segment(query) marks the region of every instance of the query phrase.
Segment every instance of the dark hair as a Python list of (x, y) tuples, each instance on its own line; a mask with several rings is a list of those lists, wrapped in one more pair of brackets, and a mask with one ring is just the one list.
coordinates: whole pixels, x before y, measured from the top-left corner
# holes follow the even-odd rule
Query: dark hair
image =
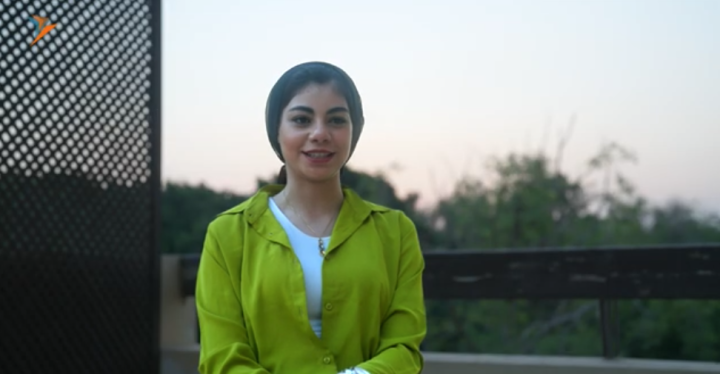
[(287, 173), (286, 166), (283, 164), (281, 168), (276, 177), (275, 183), (284, 185), (287, 184)]
[[(269, 95), (266, 107), (266, 127), (268, 138), (279, 159), (284, 162), (279, 144), (278, 137), (281, 116), (284, 109), (296, 94), (301, 90), (311, 84), (332, 84), (346, 100), (348, 104), (349, 113), (353, 126), (350, 156), (353, 153), (362, 132), (364, 124), (364, 118), (362, 104), (357, 88), (351, 78), (341, 69), (331, 64), (323, 62), (308, 62), (296, 66), (284, 73), (273, 87)], [(277, 183), (285, 184), (287, 179), (285, 166), (283, 166), (277, 178)]]

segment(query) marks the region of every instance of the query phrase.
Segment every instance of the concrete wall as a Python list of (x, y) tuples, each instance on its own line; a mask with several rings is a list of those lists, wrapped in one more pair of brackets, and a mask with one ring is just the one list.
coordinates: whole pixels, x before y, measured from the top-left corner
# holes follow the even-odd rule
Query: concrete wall
[(194, 346), (197, 342), (197, 331), (195, 301), (193, 297), (185, 298), (181, 297), (180, 279), (181, 281), (180, 256), (172, 255), (164, 255), (161, 264), (161, 321), (160, 342), (162, 348)]

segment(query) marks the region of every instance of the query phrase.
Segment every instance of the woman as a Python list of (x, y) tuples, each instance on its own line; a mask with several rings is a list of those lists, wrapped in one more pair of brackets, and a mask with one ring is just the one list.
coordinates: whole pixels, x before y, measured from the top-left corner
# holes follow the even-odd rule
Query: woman
[(363, 200), (351, 190), (340, 185), (340, 172), (354, 151), (364, 125), (361, 101), (353, 82), (341, 69), (326, 63), (312, 62), (299, 65), (286, 72), (271, 90), (266, 109), (266, 125), (269, 141), (283, 164), (277, 184), (264, 187), (243, 203), (220, 214), (209, 224), (197, 277), (196, 300), (201, 336), (199, 371), (204, 374), (324, 374), (350, 373), (377, 374), (419, 374), (424, 362), (419, 347), (427, 331), (422, 284), (424, 262), (414, 224), (405, 214)]

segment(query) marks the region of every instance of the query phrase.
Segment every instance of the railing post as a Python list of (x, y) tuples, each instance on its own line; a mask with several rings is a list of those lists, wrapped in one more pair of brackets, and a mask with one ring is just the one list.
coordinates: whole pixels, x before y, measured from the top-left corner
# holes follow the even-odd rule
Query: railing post
[(602, 333), (603, 355), (605, 359), (613, 359), (618, 357), (620, 349), (619, 345), (620, 343), (619, 324), (617, 306), (617, 301), (615, 300), (599, 299), (600, 318)]

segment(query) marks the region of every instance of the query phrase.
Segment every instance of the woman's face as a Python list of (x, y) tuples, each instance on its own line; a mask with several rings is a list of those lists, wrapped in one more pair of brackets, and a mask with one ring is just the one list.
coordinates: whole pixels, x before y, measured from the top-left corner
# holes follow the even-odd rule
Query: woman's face
[(352, 125), (346, 100), (341, 94), (337, 93), (333, 86), (329, 84), (322, 85), (312, 84), (297, 92), (283, 111), (279, 132), (279, 143), (289, 176), (315, 182), (326, 181), (338, 175), (339, 171), (349, 157), (352, 135)]

